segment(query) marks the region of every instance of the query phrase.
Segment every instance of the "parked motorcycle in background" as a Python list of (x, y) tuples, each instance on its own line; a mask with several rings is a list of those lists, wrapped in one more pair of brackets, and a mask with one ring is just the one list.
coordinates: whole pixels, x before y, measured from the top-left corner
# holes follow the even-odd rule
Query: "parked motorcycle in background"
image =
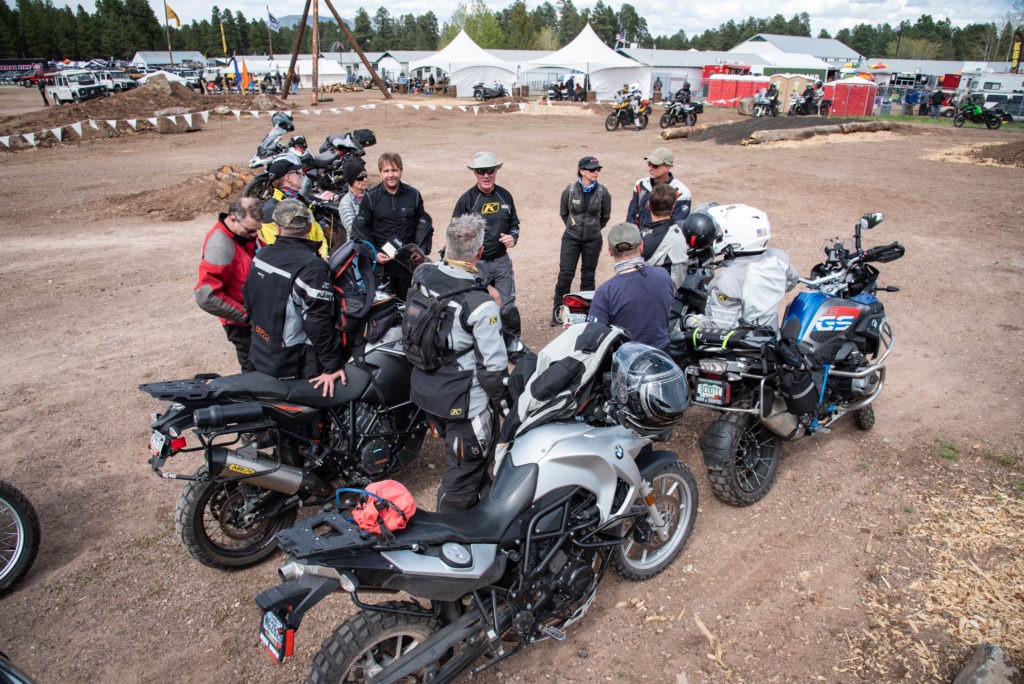
[(790, 96), (790, 105), (787, 116), (799, 116), (812, 115), (829, 116), (831, 107), (834, 102), (830, 99), (816, 98), (808, 109), (805, 99), (794, 91)]
[[(651, 440), (680, 419), (686, 402), (681, 371), (665, 354), (644, 345), (625, 343), (620, 330), (592, 323), (564, 333), (541, 352), (533, 382), (556, 391), (553, 402), (525, 392), (511, 414), (519, 419), (488, 495), (472, 510), (448, 515), (417, 510), (404, 528), (382, 536), (360, 529), (339, 507), (321, 512), (278, 536), (290, 559), (280, 570), (283, 582), (256, 597), (262, 616), (261, 639), (276, 662), (295, 654), (295, 634), (306, 612), (339, 589), (348, 593), (360, 610), (335, 630), (315, 656), (306, 681), (451, 681), (467, 670), (477, 673), (540, 640), (565, 640), (565, 629), (585, 615), (609, 566), (627, 580), (646, 580), (666, 570), (685, 547), (697, 517), (698, 493), (694, 476), (672, 451), (654, 451)], [(561, 367), (567, 361), (581, 364), (580, 381), (553, 386), (550, 379), (571, 377)], [(404, 591), (409, 598), (368, 604), (366, 593)]]
[(6, 592), (26, 574), (34, 561), (40, 545), (40, 527), (37, 514), (28, 499), (14, 486), (0, 479), (0, 596)]
[(493, 87), (486, 87), (482, 82), (473, 86), (473, 97), (477, 102), (501, 97), (507, 97), (510, 95), (504, 85), (496, 81)]
[(863, 250), (861, 231), (874, 228), (884, 219), (881, 213), (865, 214), (856, 225), (853, 244), (835, 241), (825, 248), (826, 260), (813, 268), (810, 279), (801, 279), (809, 291), (799, 293), (785, 311), (781, 336), (772, 328), (745, 328), (729, 330), (695, 330), (693, 336), (699, 361), (685, 368), (693, 402), (723, 413), (699, 440), (715, 497), (734, 506), (748, 506), (764, 497), (774, 482), (782, 450), (782, 443), (829, 431), (831, 424), (843, 414), (853, 412), (856, 426), (867, 431), (876, 422), (872, 405), (884, 387), (887, 359), (894, 345), (894, 334), (877, 291), (898, 292), (898, 287), (878, 287), (879, 270), (872, 263), (886, 263), (903, 257), (905, 248), (898, 242)]
[(984, 110), (981, 105), (972, 101), (969, 99), (965, 99), (956, 112), (953, 119), (953, 125), (956, 127), (963, 127), (965, 123), (969, 122), (976, 125), (985, 125), (987, 128), (995, 130), (1001, 127), (1003, 121), (1002, 110)]

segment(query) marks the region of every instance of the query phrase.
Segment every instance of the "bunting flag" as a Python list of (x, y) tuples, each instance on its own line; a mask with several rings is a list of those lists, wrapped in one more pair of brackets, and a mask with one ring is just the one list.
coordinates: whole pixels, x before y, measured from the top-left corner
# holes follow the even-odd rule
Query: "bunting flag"
[(127, 119), (126, 122), (133, 130), (137, 130), (137, 120), (135, 119)]
[(100, 128), (99, 127), (95, 120), (90, 119), (88, 122), (90, 126), (94, 129), (98, 130)]
[(58, 127), (56, 128), (50, 129), (50, 132), (57, 138), (58, 142), (62, 142), (62, 127)]
[(236, 121), (240, 121), (241, 110), (231, 110), (231, 111), (236, 117)]
[(81, 137), (82, 137), (82, 122), (79, 122), (71, 124), (71, 128)]
[(267, 7), (268, 21), (268, 25), (269, 29), (275, 32), (280, 32), (280, 26), (279, 22), (270, 12), (269, 7)]
[(0, 136), (0, 141), (4, 146), (9, 148), (10, 146), (10, 136), (8, 135), (3, 135), (5, 136)]
[(479, 111), (479, 106), (473, 106), (473, 110), (474, 116), (477, 116)]
[(461, 105), (458, 107), (460, 111), (465, 112), (467, 112), (468, 111), (466, 107)]
[(174, 21), (179, 29), (181, 25), (180, 19), (177, 14), (165, 3), (165, 14), (167, 22)]
[(176, 127), (177, 125), (177, 116), (175, 115), (168, 115), (167, 117)]
[(146, 121), (152, 125), (152, 126), (157, 127), (158, 124), (156, 116), (151, 118), (147, 118)]
[(413, 104), (412, 106), (415, 111), (419, 111), (420, 107), (421, 106), (417, 104)]
[(34, 147), (36, 146), (35, 137), (35, 133), (25, 133), (21, 136)]
[(405, 106), (404, 104), (398, 103), (396, 105), (399, 110), (404, 110)]
[(252, 117), (255, 118), (259, 118), (259, 111), (253, 110), (249, 112)]
[(186, 113), (182, 115), (188, 127), (191, 128), (193, 124), (192, 114), (190, 113)]
[(106, 123), (114, 130), (118, 129), (117, 128), (117, 121), (115, 120), (106, 120)]
[(204, 122), (208, 122), (209, 116), (209, 111), (202, 111), (204, 112), (200, 112), (200, 117), (201, 116)]

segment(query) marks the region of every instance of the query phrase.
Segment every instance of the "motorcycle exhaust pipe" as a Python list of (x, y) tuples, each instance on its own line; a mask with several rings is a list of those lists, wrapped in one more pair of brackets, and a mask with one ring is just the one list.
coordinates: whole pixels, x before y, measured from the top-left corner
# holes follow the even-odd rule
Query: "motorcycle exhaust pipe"
[(243, 403), (239, 404), (214, 405), (196, 410), (193, 417), (195, 427), (223, 428), (228, 424), (250, 422), (257, 420), (263, 416), (263, 406), (258, 403)]
[(217, 477), (228, 478), (243, 476), (244, 483), (289, 495), (308, 492), (320, 496), (329, 496), (333, 490), (316, 475), (298, 468), (260, 457), (250, 458), (241, 456), (233, 450), (223, 447), (213, 447), (211, 454), (212, 467)]

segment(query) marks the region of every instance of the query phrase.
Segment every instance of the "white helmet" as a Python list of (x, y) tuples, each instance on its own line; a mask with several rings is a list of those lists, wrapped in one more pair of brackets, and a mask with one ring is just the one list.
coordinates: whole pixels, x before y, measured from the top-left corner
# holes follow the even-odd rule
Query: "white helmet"
[(713, 218), (720, 231), (713, 244), (716, 256), (725, 253), (733, 255), (756, 254), (763, 252), (768, 246), (771, 235), (770, 225), (766, 213), (747, 205), (733, 204), (708, 208), (704, 211)]
[(633, 91), (637, 91), (641, 89), (641, 87), (639, 83), (634, 83), (630, 85), (630, 90)]

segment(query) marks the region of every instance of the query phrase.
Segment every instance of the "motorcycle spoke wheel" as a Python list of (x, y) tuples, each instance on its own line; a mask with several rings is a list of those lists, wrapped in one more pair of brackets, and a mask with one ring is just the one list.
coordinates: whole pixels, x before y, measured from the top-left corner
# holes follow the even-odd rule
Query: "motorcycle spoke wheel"
[(696, 125), (697, 119), (697, 115), (691, 112), (686, 115), (686, 125), (691, 127)]
[[(259, 517), (260, 511), (277, 506), (286, 496), (238, 483), (215, 483), (207, 479), (187, 482), (179, 498), (176, 513), (176, 529), (180, 540), (191, 556), (204, 565), (215, 568), (243, 568), (257, 563), (276, 551), (275, 537), (277, 533), (293, 524), (297, 515), (297, 508), (291, 507), (271, 517)], [(259, 499), (257, 506), (249, 511), (246, 507), (255, 498)], [(205, 466), (196, 474), (205, 477), (208, 471)]]
[(645, 113), (639, 115), (639, 120), (640, 130), (644, 129), (648, 126), (649, 122), (649, 116)]
[[(434, 618), (361, 610), (343, 623), (324, 641), (312, 664), (305, 680), (306, 684), (322, 684), (344, 682), (365, 682), (377, 675), (383, 668), (412, 650), (440, 628), (440, 623)], [(423, 610), (420, 605), (409, 602), (389, 602), (381, 605), (403, 610)], [(437, 668), (431, 668), (401, 681), (418, 682), (428, 681)]]
[(619, 124), (619, 118), (618, 113), (614, 112), (609, 114), (605, 121), (605, 127), (607, 131), (613, 131), (617, 129)]
[[(652, 487), (656, 507), (668, 527), (668, 538), (662, 542), (645, 515), (640, 518), (631, 536), (620, 546), (615, 548), (611, 560), (616, 572), (627, 580), (645, 580), (660, 574), (673, 562), (683, 549), (692, 531), (696, 519), (698, 503), (698, 491), (696, 481), (691, 471), (683, 464), (677, 461), (668, 464), (650, 474), (645, 474)], [(646, 511), (646, 503), (643, 497), (638, 497), (633, 505), (643, 507)]]
[(22, 578), (32, 564), (38, 551), (40, 539), (39, 521), (35, 511), (28, 500), (13, 486), (0, 481), (0, 595)]
[(956, 127), (963, 127), (966, 121), (966, 117), (962, 114), (958, 113), (954, 116), (953, 125)]
[(728, 504), (736, 506), (748, 506), (762, 499), (773, 485), (782, 451), (780, 438), (772, 433), (763, 425), (745, 416), (737, 420), (731, 416), (715, 421), (700, 439), (700, 444), (708, 467), (708, 476), (716, 497)]
[(659, 124), (662, 129), (669, 128), (674, 122), (674, 117), (668, 112), (666, 112), (661, 115), (659, 120)]

